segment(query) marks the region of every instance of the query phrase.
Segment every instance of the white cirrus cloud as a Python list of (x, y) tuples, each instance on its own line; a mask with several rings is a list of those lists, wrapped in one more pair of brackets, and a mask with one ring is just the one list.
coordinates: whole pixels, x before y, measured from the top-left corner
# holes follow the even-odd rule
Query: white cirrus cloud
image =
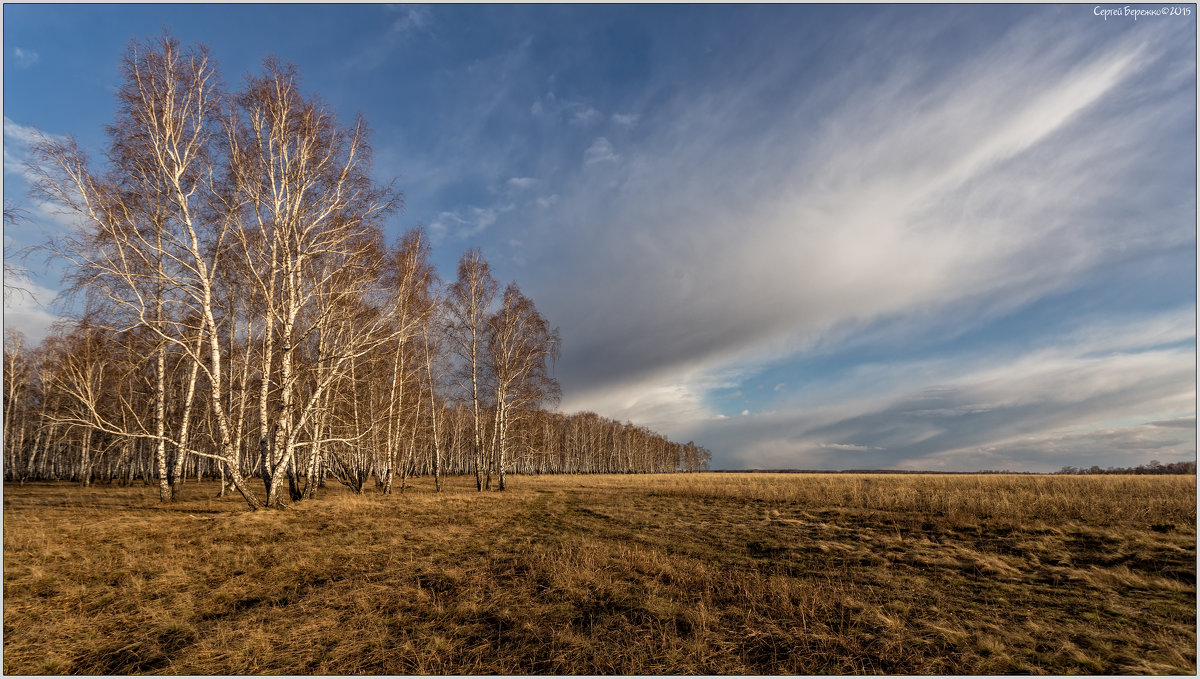
[(460, 240), (478, 235), (496, 222), (499, 213), (507, 212), (514, 208), (512, 204), (499, 207), (489, 207), (469, 206), (452, 211), (444, 211), (438, 214), (437, 218), (429, 225), (429, 230), (436, 243), (445, 239)]
[(529, 189), (537, 184), (537, 179), (529, 177), (512, 177), (507, 181), (507, 185), (511, 188), (521, 190)]
[(50, 334), (53, 325), (63, 319), (50, 310), (49, 306), (56, 298), (57, 292), (32, 281), (25, 275), (8, 271), (5, 276), (4, 305), (4, 329), (20, 331), (25, 337), (29, 346), (37, 345)]
[(599, 163), (616, 162), (619, 158), (612, 145), (606, 137), (598, 137), (593, 142), (585, 151), (583, 157), (585, 165), (591, 165)]
[(13, 52), (13, 57), (17, 65), (21, 68), (27, 68), (39, 62), (39, 55), (36, 51), (24, 49), (18, 47), (14, 47)]
[(530, 111), (535, 117), (543, 117), (564, 122), (574, 127), (591, 127), (605, 118), (604, 114), (593, 106), (581, 100), (573, 99), (562, 99), (553, 92), (547, 92), (532, 104)]
[(627, 114), (614, 113), (610, 118), (615, 125), (625, 128), (631, 128), (635, 126), (640, 118), (640, 114), (633, 113)]
[[(428, 7), (419, 5), (383, 5), (384, 10), (396, 16), (386, 23), (386, 28), (373, 35), (369, 35), (363, 39), (356, 52), (346, 63), (348, 67), (360, 69), (370, 69), (378, 66), (386, 60), (405, 38), (430, 25), (433, 19), (432, 12)], [(382, 24), (375, 29), (382, 28)]]

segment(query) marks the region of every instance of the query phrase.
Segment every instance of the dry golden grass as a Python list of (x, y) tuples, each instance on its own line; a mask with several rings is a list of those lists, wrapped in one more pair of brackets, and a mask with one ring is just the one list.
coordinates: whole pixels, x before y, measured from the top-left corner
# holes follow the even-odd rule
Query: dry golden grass
[(237, 498), (215, 499), (215, 485), (188, 485), (183, 503), (160, 508), (153, 487), (80, 489), (62, 483), (4, 487), (4, 670), (8, 673), (322, 674), (529, 673), (558, 674), (801, 674), (1196, 673), (1196, 479), (1183, 477), (900, 476), (705, 474), (699, 475), (513, 477), (510, 492), (476, 494), (471, 479), (450, 479), (450, 492), (435, 494), (425, 478), (403, 496), (354, 496), (336, 487), (290, 511), (252, 513)]

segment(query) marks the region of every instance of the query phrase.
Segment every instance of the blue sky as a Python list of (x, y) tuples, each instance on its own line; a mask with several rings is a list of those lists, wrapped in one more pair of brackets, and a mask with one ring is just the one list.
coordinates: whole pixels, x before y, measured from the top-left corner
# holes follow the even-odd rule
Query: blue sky
[[(270, 53), (297, 64), (309, 92), (318, 92), (346, 120), (361, 110), (372, 126), (378, 179), (396, 179), (407, 206), (387, 227), (393, 237), (422, 221), (435, 239), (435, 260), (445, 277), (466, 247), (480, 246), (502, 281), (516, 280), (562, 332), (562, 411), (593, 410), (711, 448), (715, 467), (1055, 470), (1064, 465), (1129, 465), (1194, 458), (1196, 449), (1196, 16), (1098, 17), (1095, 6), (775, 6), (6, 5), (4, 9), (4, 196), (32, 218), (4, 235), (9, 253), (65, 226), (50, 210), (27, 199), (21, 161), (30, 129), (73, 135), (98, 152), (113, 111), (118, 61), (128, 42), (169, 28), (179, 39), (209, 44), (226, 82), (235, 87)], [(36, 339), (57, 311), (23, 298), (7, 301), (5, 323)], [(57, 272), (32, 259), (29, 287), (46, 301), (58, 286)]]

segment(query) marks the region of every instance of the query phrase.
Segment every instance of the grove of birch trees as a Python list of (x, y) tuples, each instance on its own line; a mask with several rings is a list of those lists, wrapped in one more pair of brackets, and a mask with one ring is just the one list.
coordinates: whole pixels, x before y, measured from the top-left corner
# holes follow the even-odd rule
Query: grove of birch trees
[(506, 488), (506, 473), (653, 472), (703, 469), (709, 453), (693, 444), (678, 445), (649, 430), (586, 413), (568, 416), (544, 410), (560, 397), (551, 369), (560, 349), (559, 334), (513, 282), (501, 290), (481, 252), (469, 250), (460, 261), (456, 280), (443, 285), (431, 264), (430, 243), (420, 227), (388, 244), (382, 224), (403, 203), (398, 192), (373, 180), (368, 127), (361, 117), (343, 126), (320, 99), (303, 95), (295, 68), (272, 59), (238, 91), (226, 90), (206, 49), (165, 37), (128, 48), (103, 162), (96, 164), (74, 140), (41, 136), (28, 169), (37, 177), (35, 194), (72, 217), (81, 226), (48, 247), (70, 267), (69, 287), (84, 311), (37, 347), (28, 349), (18, 333), (8, 333), (4, 348), (4, 466), (6, 480), (71, 479), (80, 482), (156, 483), (161, 501), (170, 502), (187, 478), (219, 478), (255, 509), (301, 501), (330, 479), (362, 492), (373, 484), (383, 494), (404, 489), (411, 475), (433, 475), (439, 490), (446, 474), (473, 474), (478, 490)]

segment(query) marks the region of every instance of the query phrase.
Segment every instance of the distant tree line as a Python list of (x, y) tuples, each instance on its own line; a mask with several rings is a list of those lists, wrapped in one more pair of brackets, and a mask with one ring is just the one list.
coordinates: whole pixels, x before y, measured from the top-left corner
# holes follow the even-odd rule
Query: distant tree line
[[(837, 470), (775, 469), (747, 469), (735, 470), (718, 469), (709, 471), (716, 473), (756, 473), (835, 474), (924, 475), (1035, 475), (1039, 472), (1002, 470), (958, 471), (924, 470), (859, 469)], [(1118, 467), (1101, 468), (1097, 466), (1086, 468), (1079, 468), (1071, 466), (1065, 466), (1053, 474), (1196, 474), (1196, 463), (1192, 461), (1176, 462), (1164, 465), (1155, 460), (1146, 465), (1126, 468)]]
[(1008, 470), (955, 471), (933, 470), (864, 469), (826, 470), (792, 469), (745, 469), (741, 470), (710, 470), (719, 473), (759, 473), (832, 474), (883, 475), (970, 475), (1033, 474), (1033, 472), (1016, 472)]
[[(42, 137), (33, 146), (37, 197), (60, 207), (80, 226), (48, 247), (70, 264), (69, 290), (82, 298), (84, 313), (32, 351), (10, 333), (4, 350), (4, 461), (7, 480), (156, 481), (162, 502), (174, 499), (185, 477), (218, 476), (254, 507), (280, 507), (310, 496), (328, 478), (361, 492), (372, 482), (386, 494), (415, 474), (432, 474), (440, 491), (444, 474), (474, 474), (477, 489), (506, 488), (506, 473), (655, 472), (703, 469), (710, 455), (704, 449), (589, 413), (566, 416), (542, 410), (560, 397), (550, 369), (560, 350), (559, 334), (513, 282), (501, 289), (478, 249), (463, 254), (454, 281), (442, 284), (431, 265), (429, 241), (419, 226), (391, 245), (384, 241), (381, 221), (403, 203), (396, 190), (373, 182), (366, 122), (342, 127), (322, 101), (301, 95), (295, 68), (272, 59), (236, 93), (224, 89), (206, 49), (167, 38), (131, 45), (125, 56), (103, 167), (96, 169), (73, 139)], [(261, 496), (248, 480), (262, 480)]]
[(1070, 466), (1064, 466), (1056, 473), (1071, 475), (1095, 475), (1099, 474), (1124, 475), (1153, 475), (1176, 474), (1196, 475), (1196, 461), (1181, 461), (1163, 464), (1157, 460), (1152, 460), (1148, 464), (1140, 465), (1136, 467), (1111, 467), (1101, 468), (1097, 464), (1087, 468)]

